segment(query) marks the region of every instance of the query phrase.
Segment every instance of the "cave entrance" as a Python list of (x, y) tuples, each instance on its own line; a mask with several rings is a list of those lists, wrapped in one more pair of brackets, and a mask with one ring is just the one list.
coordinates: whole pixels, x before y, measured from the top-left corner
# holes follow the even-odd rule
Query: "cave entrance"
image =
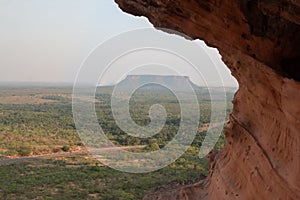
[[(208, 171), (207, 161), (205, 157), (213, 148), (221, 149), (225, 143), (225, 136), (219, 134), (210, 138), (210, 127), (220, 127), (218, 133), (222, 132), (224, 124), (232, 110), (232, 99), (238, 87), (236, 80), (232, 77), (230, 71), (223, 62), (217, 49), (208, 47), (203, 41), (190, 39), (182, 34), (175, 31), (155, 28), (143, 17), (136, 17), (123, 13), (116, 7), (112, 8), (118, 11), (115, 30), (111, 30), (111, 39), (105, 41), (99, 48), (105, 47), (104, 51), (99, 51), (108, 56), (98, 55), (95, 59), (103, 58), (103, 66), (109, 66), (102, 73), (97, 94), (101, 101), (97, 102), (96, 109), (101, 127), (108, 138), (116, 145), (125, 146), (145, 145), (145, 149), (139, 153), (159, 151), (173, 142), (178, 142), (187, 149), (178, 155), (178, 149), (174, 150), (174, 154), (164, 156), (171, 157), (170, 162), (166, 163), (159, 159), (154, 159), (161, 169), (166, 169), (173, 171), (184, 169), (189, 176), (184, 179), (195, 179), (201, 173), (207, 175)], [(225, 117), (218, 118), (222, 114), (215, 111), (218, 107), (224, 108)], [(205, 143), (209, 145), (201, 156), (198, 155)], [(190, 104), (191, 97), (196, 96), (197, 104)], [(159, 130), (153, 124), (161, 125), (160, 120), (165, 120)], [(186, 90), (185, 84), (192, 88), (192, 92)], [(182, 137), (178, 139), (177, 135), (180, 130), (185, 130), (180, 133)], [(118, 110), (114, 111), (113, 105), (117, 105)], [(212, 116), (218, 117), (212, 123)], [(191, 124), (196, 118), (198, 123)], [(117, 99), (116, 103), (112, 103), (112, 99)], [(187, 117), (183, 113), (193, 114)], [(188, 129), (194, 125), (196, 129)], [(183, 105), (189, 112), (182, 109)], [(107, 65), (106, 59), (111, 62)], [(161, 117), (165, 110), (165, 116)], [(107, 26), (112, 28), (111, 23)], [(224, 102), (222, 98), (225, 98), (225, 107)], [(115, 121), (117, 117), (120, 121)], [(156, 86), (161, 84), (162, 87)], [(173, 177), (177, 179), (181, 177)]]
[[(125, 88), (149, 81), (152, 82), (162, 82), (166, 84), (173, 84), (179, 91), (185, 79), (178, 79), (178, 74), (169, 72), (171, 71), (164, 68), (167, 62), (169, 68), (179, 72), (182, 77), (186, 77), (197, 87), (196, 92), (198, 96), (200, 109), (204, 115), (200, 120), (197, 135), (188, 152), (178, 159), (171, 165), (180, 166), (189, 166), (193, 165), (195, 169), (203, 168), (200, 171), (207, 175), (207, 165), (206, 158), (200, 159), (197, 152), (204, 141), (211, 123), (212, 107), (210, 89), (216, 93), (224, 88), (226, 92), (226, 121), (232, 110), (232, 103), (233, 97), (238, 88), (238, 83), (222, 60), (218, 50), (207, 46), (202, 40), (192, 40), (183, 34), (170, 30), (154, 28), (147, 18), (143, 17), (137, 17), (124, 13), (117, 7), (115, 8), (120, 11), (120, 20), (128, 26), (121, 25), (120, 33), (145, 28), (152, 29), (154, 37), (146, 31), (141, 35), (136, 34), (134, 39), (128, 36), (130, 43), (137, 43), (136, 48), (139, 52), (135, 51), (136, 55), (122, 61), (118, 60), (118, 66), (113, 70), (107, 71), (106, 77), (109, 77), (99, 84), (102, 85), (116, 85), (121, 84)], [(168, 132), (169, 130), (176, 132), (180, 123), (180, 113), (175, 112), (181, 108), (174, 106), (177, 101), (170, 96), (161, 88), (148, 85), (133, 93), (133, 97), (130, 100), (130, 116), (137, 125), (146, 126), (151, 123), (150, 112), (151, 104), (160, 104), (166, 106), (166, 111), (170, 111), (171, 114), (167, 115), (166, 126), (168, 130), (162, 128), (163, 132), (150, 138), (149, 140), (132, 136), (128, 137), (123, 136), (123, 141), (107, 130), (108, 136), (115, 139), (117, 144), (126, 145), (142, 144), (148, 146), (147, 151), (156, 150), (165, 146), (175, 135)], [(159, 53), (152, 51), (152, 54), (147, 51), (141, 53), (141, 49), (146, 50), (152, 47), (147, 40), (153, 40), (153, 38), (159, 40), (154, 42), (160, 50), (166, 50), (165, 46), (170, 47), (169, 52), (187, 52), (187, 54), (191, 54), (193, 58), (198, 56), (199, 60), (198, 64), (204, 72), (202, 78), (197, 78), (193, 70), (183, 67), (184, 63), (179, 61), (175, 58), (167, 55), (163, 51)], [(217, 143), (214, 148), (220, 150), (225, 143), (225, 136), (221, 135)], [(139, 61), (137, 65), (144, 67), (134, 69), (127, 68), (128, 63), (136, 64), (137, 59)], [(209, 76), (215, 72), (221, 75), (222, 83), (215, 80), (213, 76)], [(153, 63), (148, 64), (149, 57), (154, 59)], [(124, 48), (124, 45), (114, 47), (113, 49)], [(194, 46), (199, 46), (201, 50), (195, 50)], [(117, 74), (122, 74), (117, 78), (113, 78)], [(147, 101), (143, 102), (143, 100), (147, 95)], [(212, 65), (208, 63), (207, 58), (211, 61)], [(161, 64), (161, 60), (165, 55), (165, 58)], [(122, 129), (117, 131), (123, 134)], [(181, 47), (174, 50), (173, 47)], [(180, 45), (176, 45), (179, 40)], [(215, 67), (215, 71), (210, 70)], [(195, 173), (200, 173), (196, 169)], [(205, 82), (211, 82), (207, 85)], [(218, 124), (223, 127), (224, 124)], [(203, 57), (203, 62), (200, 61)], [(137, 104), (142, 102), (142, 105)]]

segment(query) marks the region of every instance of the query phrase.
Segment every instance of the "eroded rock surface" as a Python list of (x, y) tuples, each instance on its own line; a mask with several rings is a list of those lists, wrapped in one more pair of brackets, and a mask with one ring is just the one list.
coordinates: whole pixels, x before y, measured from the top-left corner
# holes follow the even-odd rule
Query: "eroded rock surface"
[(223, 60), (239, 83), (239, 89), (233, 101), (234, 109), (229, 122), (225, 130), (227, 141), (224, 149), (217, 153), (213, 152), (209, 155), (210, 165), (210, 173), (207, 179), (188, 185), (176, 184), (171, 187), (154, 190), (145, 197), (145, 199), (263, 199), (300, 199), (300, 59), (300, 0), (292, 0), (200, 0), (116, 0), (122, 10), (138, 16), (146, 16), (156, 27), (173, 29), (184, 33), (195, 39), (203, 39), (208, 45), (218, 48)]

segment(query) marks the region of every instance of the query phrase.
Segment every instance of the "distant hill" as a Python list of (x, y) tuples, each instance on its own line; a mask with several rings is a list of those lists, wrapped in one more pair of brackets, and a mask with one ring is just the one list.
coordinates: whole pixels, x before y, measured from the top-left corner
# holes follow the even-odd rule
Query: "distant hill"
[[(212, 92), (216, 95), (223, 95), (224, 87), (211, 87), (208, 91), (208, 88), (203, 86), (199, 86), (193, 83), (188, 76), (175, 76), (167, 75), (169, 76), (155, 75), (128, 75), (127, 77), (115, 85), (105, 86), (99, 86), (100, 91), (108, 90), (107, 91), (113, 90), (115, 86), (122, 90), (129, 90), (136, 86), (146, 84), (144, 87), (139, 88), (140, 92), (141, 91), (149, 90), (159, 92), (166, 92), (166, 90), (170, 90), (162, 86), (155, 84), (151, 84), (151, 82), (158, 83), (162, 85), (171, 85), (174, 89), (174, 91), (187, 93), (189, 91), (187, 88), (189, 84), (196, 93), (204, 98), (210, 99), (210, 92)], [(231, 101), (237, 88), (233, 87), (227, 87), (225, 88), (227, 99)]]
[(152, 89), (150, 88), (156, 89), (156, 90), (165, 86), (169, 86), (173, 88), (177, 91), (186, 91), (188, 90), (188, 86), (190, 86), (195, 89), (200, 87), (192, 82), (188, 76), (174, 76), (148, 75), (128, 75), (125, 79), (118, 83), (117, 85), (122, 88), (127, 89), (137, 86), (145, 85), (148, 89)]

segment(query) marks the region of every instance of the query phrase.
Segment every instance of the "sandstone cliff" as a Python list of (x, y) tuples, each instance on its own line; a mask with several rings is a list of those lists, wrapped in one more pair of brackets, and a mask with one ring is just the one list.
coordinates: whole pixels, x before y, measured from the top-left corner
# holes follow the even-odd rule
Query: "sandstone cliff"
[(197, 183), (186, 185), (178, 185), (166, 190), (160, 189), (146, 196), (145, 199), (294, 199), (300, 199), (300, 59), (300, 0), (292, 0), (190, 0), (116, 0), (120, 7), (125, 11), (138, 16), (146, 16), (157, 27), (173, 29), (184, 33), (195, 39), (203, 39), (208, 45), (218, 48), (224, 61), (238, 81), (240, 87), (233, 101), (234, 109), (229, 122), (225, 130), (227, 141), (225, 148), (220, 152), (213, 152), (209, 155), (210, 167), (210, 173), (208, 178)]

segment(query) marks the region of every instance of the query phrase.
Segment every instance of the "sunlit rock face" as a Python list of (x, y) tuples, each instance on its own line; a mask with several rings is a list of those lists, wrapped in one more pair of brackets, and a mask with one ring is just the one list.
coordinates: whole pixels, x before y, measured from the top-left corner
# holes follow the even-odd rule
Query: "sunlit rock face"
[(184, 33), (194, 39), (202, 39), (210, 46), (218, 48), (223, 60), (239, 83), (239, 89), (233, 101), (234, 109), (225, 131), (227, 142), (224, 149), (219, 152), (212, 152), (208, 157), (210, 164), (210, 174), (206, 179), (189, 185), (175, 184), (156, 189), (149, 193), (144, 199), (296, 199), (300, 199), (300, 59), (300, 0), (280, 0), (276, 1), (264, 0), (136, 0), (116, 0), (120, 7), (126, 12), (139, 16), (146, 16), (156, 27), (173, 29)]

